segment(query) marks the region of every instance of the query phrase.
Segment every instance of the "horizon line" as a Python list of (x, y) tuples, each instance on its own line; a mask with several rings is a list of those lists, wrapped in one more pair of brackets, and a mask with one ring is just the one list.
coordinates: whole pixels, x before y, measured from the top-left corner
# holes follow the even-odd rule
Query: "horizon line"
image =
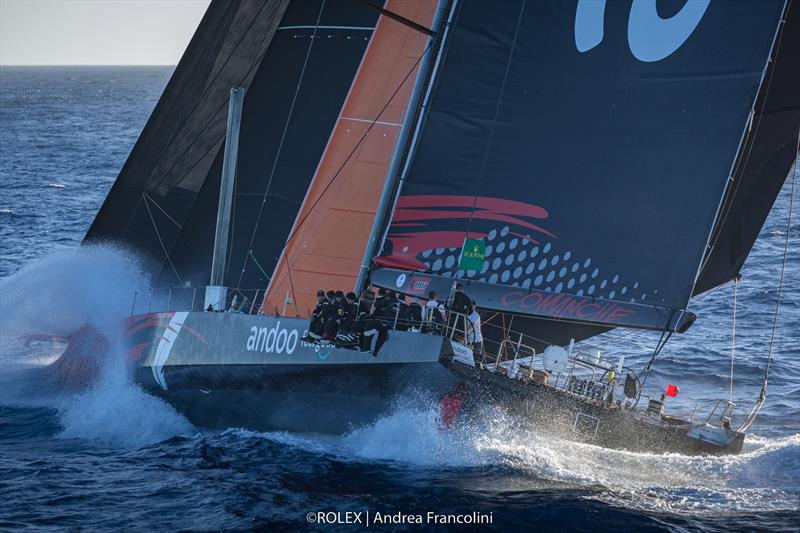
[(0, 63), (0, 67), (74, 67), (78, 66), (85, 67), (99, 67), (112, 66), (116, 67), (127, 66), (169, 66), (173, 67), (177, 66), (177, 63), (104, 63), (100, 64), (96, 63), (58, 63), (54, 64), (38, 63)]

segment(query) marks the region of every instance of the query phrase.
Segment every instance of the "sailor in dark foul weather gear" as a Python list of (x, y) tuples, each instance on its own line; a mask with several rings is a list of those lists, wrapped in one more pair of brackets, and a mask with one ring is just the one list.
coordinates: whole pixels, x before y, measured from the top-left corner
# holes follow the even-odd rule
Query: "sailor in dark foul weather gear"
[(470, 298), (464, 293), (464, 289), (462, 283), (457, 283), (450, 303), (450, 310), (458, 314), (451, 314), (448, 323), (448, 332), (453, 328), (463, 337), (468, 328), (465, 317), (469, 315), (472, 302)]
[(383, 288), (379, 288), (377, 296), (373, 299), (373, 308), (372, 312), (370, 316), (374, 317), (379, 311), (384, 309), (387, 292), (387, 290)]
[(413, 298), (412, 302), (409, 305), (407, 317), (407, 321), (409, 326), (409, 329), (412, 328), (419, 330), (421, 327), (423, 318), (423, 309), (419, 302), (418, 298)]
[(358, 309), (356, 315), (356, 319), (361, 319), (365, 318), (371, 314), (372, 312), (375, 296), (373, 292), (369, 289), (365, 289), (362, 293), (358, 303)]
[(405, 295), (401, 294), (397, 296), (395, 310), (396, 308), (395, 320), (395, 324), (394, 328), (401, 331), (405, 331), (410, 328), (409, 317), (410, 307), (406, 300), (407, 298)]
[(321, 340), (326, 341), (331, 341), (335, 339), (339, 330), (344, 324), (347, 319), (346, 309), (343, 307), (338, 305), (334, 305), (336, 314), (328, 319), (325, 326), (325, 330)]
[(452, 298), (450, 309), (458, 313), (464, 314), (468, 314), (472, 302), (468, 296), (464, 293), (464, 289), (462, 283), (457, 283)]
[(317, 304), (311, 315), (311, 319), (309, 327), (308, 336), (311, 340), (319, 340), (324, 332), (325, 323), (323, 318), (326, 314), (326, 310), (330, 303), (326, 297), (326, 293), (322, 290), (318, 290), (316, 294), (317, 300)]
[(370, 318), (383, 321), (389, 325), (393, 323), (395, 317), (396, 305), (396, 300), (394, 292), (380, 289), (378, 298), (376, 298), (373, 312)]

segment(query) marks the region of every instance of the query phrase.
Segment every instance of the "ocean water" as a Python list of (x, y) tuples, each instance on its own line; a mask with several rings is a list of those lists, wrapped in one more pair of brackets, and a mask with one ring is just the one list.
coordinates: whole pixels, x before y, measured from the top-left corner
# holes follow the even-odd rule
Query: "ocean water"
[[(148, 284), (125, 250), (77, 248), (170, 75), (171, 68), (111, 67), (14, 68), (0, 68), (0, 530), (232, 530), (364, 531), (364, 524), (321, 525), (308, 523), (307, 514), (323, 511), (425, 515), (482, 513), (491, 516), (492, 524), (472, 526), (472, 530), (609, 531), (798, 531), (800, 516), (800, 210), (795, 210), (767, 401), (740, 456), (719, 458), (627, 453), (556, 440), (526, 429), (500, 412), (489, 412), (473, 427), (441, 433), (433, 401), (409, 397), (385, 418), (342, 436), (251, 432), (237, 427), (214, 433), (194, 427), (168, 405), (132, 385), (115, 342), (119, 320), (128, 313), (132, 292)], [(740, 415), (750, 409), (760, 386), (769, 343), (786, 231), (790, 186), (787, 182), (747, 263), (737, 297), (735, 397)], [(682, 393), (668, 408), (677, 411), (727, 396), (731, 348), (732, 286), (725, 286), (699, 298), (692, 307), (700, 317), (692, 329), (668, 343), (647, 385), (656, 394), (668, 381), (680, 385)], [(97, 383), (89, 390), (69, 391), (47, 382), (35, 371), (56, 358), (64, 336), (87, 322), (101, 329), (113, 342)], [(627, 365), (642, 367), (658, 338), (650, 333), (613, 332), (592, 340), (605, 354), (625, 353)], [(375, 530), (414, 530), (418, 525), (371, 525)], [(54, 335), (53, 340), (24, 343), (25, 335)]]

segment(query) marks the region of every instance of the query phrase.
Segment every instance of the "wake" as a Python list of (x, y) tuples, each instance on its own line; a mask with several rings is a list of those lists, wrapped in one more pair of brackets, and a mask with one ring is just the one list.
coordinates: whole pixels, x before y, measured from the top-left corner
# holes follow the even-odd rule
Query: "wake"
[[(397, 407), (395, 411), (372, 424), (339, 437), (250, 432), (241, 430), (228, 430), (242, 438), (264, 438), (317, 453), (326, 453), (341, 460), (360, 462), (390, 462), (408, 469), (435, 468), (444, 470), (479, 468), (507, 477), (509, 470), (528, 480), (532, 489), (543, 487), (584, 487), (590, 489), (586, 497), (629, 508), (683, 515), (704, 516), (726, 513), (740, 513), (796, 510), (800, 501), (798, 478), (800, 471), (800, 434), (773, 439), (748, 436), (743, 454), (723, 457), (636, 453), (610, 449), (561, 439), (536, 431), (498, 410), (488, 409), (468, 426), (461, 426), (449, 431), (441, 431), (438, 406), (432, 401), (429, 406)], [(524, 491), (525, 482), (518, 482), (515, 486)]]

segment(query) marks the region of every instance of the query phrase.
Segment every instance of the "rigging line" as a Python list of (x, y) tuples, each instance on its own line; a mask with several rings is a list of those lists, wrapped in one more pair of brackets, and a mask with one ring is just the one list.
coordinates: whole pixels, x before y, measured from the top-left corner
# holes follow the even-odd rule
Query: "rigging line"
[(729, 396), (728, 400), (731, 404), (733, 401), (733, 390), (734, 372), (735, 350), (736, 323), (737, 297), (737, 292), (739, 280), (737, 277), (734, 281), (733, 296), (732, 325), (731, 350), (731, 359), (729, 381)]
[[(182, 113), (181, 118), (184, 116), (193, 116), (195, 111), (204, 100), (231, 59), (235, 56), (237, 51), (245, 38), (249, 33), (252, 27), (258, 20), (262, 11), (267, 4), (265, 1), (260, 7), (240, 36), (211, 81), (206, 86), (191, 109), (187, 114)], [(154, 189), (158, 188), (182, 159), (184, 155), (188, 152), (188, 148), (195, 143), (188, 143), (187, 148), (163, 176)], [(222, 106), (212, 116), (208, 123), (203, 127), (195, 138), (197, 140), (219, 113), (219, 110), (228, 104), (227, 98)], [(172, 133), (169, 140), (166, 144), (167, 147), (173, 142), (178, 131), (178, 124), (182, 121), (176, 120), (175, 129)], [(267, 45), (260, 57), (253, 65), (259, 64), (269, 46)], [(246, 79), (253, 68), (252, 65), (242, 80)]]
[(143, 196), (140, 196), (134, 209), (124, 230), (121, 235), (120, 239), (124, 239), (133, 221), (137, 214), (143, 200)]
[(174, 218), (170, 216), (168, 212), (163, 209), (152, 197), (145, 192), (143, 192), (142, 195), (146, 200), (150, 202), (154, 205), (173, 223), (180, 229), (182, 229), (182, 227)]
[[(795, 160), (794, 169), (792, 175), (792, 185), (790, 191), (786, 235), (784, 246), (783, 259), (780, 274), (774, 315), (770, 340), (768, 351), (768, 357), (763, 380), (762, 391), (766, 392), (769, 370), (771, 365), (772, 355), (778, 320), (784, 281), (785, 269), (787, 262), (791, 229), (792, 213), (798, 163), (796, 154)], [(800, 153), (800, 130), (798, 130), (798, 139), (795, 154)]]
[[(780, 274), (778, 287), (776, 304), (768, 350), (768, 356), (761, 388), (759, 396), (747, 417), (740, 427), (738, 431), (746, 431), (752, 424), (759, 413), (762, 406), (765, 400), (768, 383), (768, 376), (771, 365), (773, 348), (776, 332), (784, 280), (785, 268), (788, 258), (789, 239), (790, 239), (792, 215), (798, 163), (798, 159), (796, 154), (792, 177), (792, 184), (790, 190), (786, 234), (783, 257)], [(799, 128), (795, 154), (800, 153), (800, 130)]]
[(430, 45), (428, 45), (412, 66), (396, 89), (388, 99), (385, 105), (382, 107), (377, 116), (370, 124), (354, 147), (334, 174), (326, 186), (312, 204), (310, 208), (299, 222), (291, 234), (286, 241), (286, 245), (296, 236), (300, 228), (316, 206), (332, 185), (361, 145), (370, 131), (379, 120), (380, 117), (389, 106), (416, 68), (421, 60), (430, 49)]
[[(371, 122), (354, 147), (334, 174), (323, 190), (319, 194), (305, 214), (299, 221), (294, 229), (284, 244), (284, 249), (297, 234), (304, 223), (344, 169), (363, 142), (371, 130), (379, 120), (382, 115), (408, 80), (419, 64), (424, 56), (430, 51), (431, 47), (429, 43), (411, 67), (392, 94), (378, 113), (375, 119)], [(291, 285), (291, 266), (287, 257), (286, 263)], [(295, 297), (294, 292), (292, 288), (292, 292), (293, 300)]]
[(173, 271), (176, 277), (181, 284), (183, 284), (183, 280), (182, 280), (170, 258), (162, 239), (159, 232), (150, 208), (146, 198), (145, 199), (144, 204), (146, 208), (158, 240), (166, 259)]
[(394, 12), (383, 8), (367, 0), (357, 0), (367, 7), (376, 11), (381, 14), (410, 28), (416, 31), (431, 37), (436, 35), (436, 32), (429, 28)]
[(465, 239), (468, 238), (477, 203), (477, 199), (485, 172), (498, 118), (509, 73), (514, 51), (516, 46), (523, 15), (526, 7), (526, 0), (523, 0), (520, 11), (503, 78), (488, 139), (482, 162), (478, 179), (473, 197), (473, 204), (465, 234)]
[[(175, 182), (178, 186), (190, 174), (194, 171), (194, 170), (211, 152), (216, 150), (218, 154), (222, 147), (222, 142), (218, 143), (213, 143), (211, 147), (193, 163), (191, 167)], [(261, 62), (267, 50), (265, 49), (259, 58), (250, 68), (236, 85), (240, 85)], [(200, 196), (200, 190), (193, 199), (187, 213), (187, 218), (192, 212)], [(195, 138), (198, 138), (213, 121), (212, 118)], [(229, 102), (223, 102), (214, 115), (220, 112), (220, 110), (229, 104)], [(179, 240), (177, 238), (170, 248), (170, 253)], [(185, 155), (191, 146), (191, 142), (181, 156)], [(205, 184), (206, 180), (204, 180), (201, 189)]]
[[(176, 182), (176, 184), (180, 184), (194, 169), (200, 162), (214, 150), (221, 148), (216, 142), (199, 158), (192, 164), (191, 168), (180, 177)], [(244, 75), (241, 79), (238, 85), (242, 85), (244, 81), (256, 67), (260, 66), (261, 62), (266, 54), (269, 47), (267, 47)], [(212, 117), (201, 130), (197, 137), (199, 137), (213, 122), (216, 115), (228, 105), (227, 100), (218, 107), (216, 112), (212, 116)], [(322, 29), (326, 28), (326, 26), (319, 25), (315, 27)], [(314, 38), (313, 36), (316, 34), (312, 34), (312, 42)], [(316, 26), (308, 26), (310, 28)], [(185, 151), (181, 156), (185, 155)]]
[[(255, 16), (244, 32), (232, 51), (228, 56), (212, 81), (203, 92), (195, 105), (192, 109), (192, 114), (204, 97), (206, 93), (216, 80), (233, 55), (246, 34), (255, 22), (266, 4), (262, 4)], [(191, 166), (175, 183), (180, 184), (197, 166), (204, 159), (214, 150), (219, 150), (219, 143), (213, 143), (211, 147), (197, 160)], [(238, 85), (246, 79), (257, 65), (259, 66), (269, 47), (267, 46), (259, 57), (245, 74)], [(187, 144), (187, 147), (175, 163), (154, 188), (158, 188), (166, 177), (175, 167), (179, 161), (183, 158), (195, 142)], [(228, 102), (224, 102), (212, 116), (212, 117), (195, 137), (195, 140), (199, 138), (213, 121), (213, 119)], [(188, 212), (190, 213), (197, 201), (198, 193), (193, 200)], [(177, 129), (171, 135), (171, 137), (167, 144), (171, 143), (176, 134)], [(133, 219), (133, 215), (126, 228), (125, 234)], [(170, 252), (177, 242), (177, 238), (176, 241), (170, 248)]]
[[(315, 24), (315, 26), (306, 53), (297, 84), (290, 106), (276, 153), (256, 220), (248, 247), (248, 251), (252, 249), (271, 185), (283, 147), (288, 129), (292, 119), (295, 106), (302, 84), (312, 49), (318, 32), (322, 14), (325, 6), (325, 0), (322, 0)], [(247, 265), (247, 258), (250, 256), (246, 256), (243, 264), (239, 279), (236, 286), (240, 287)]]
[(256, 266), (260, 271), (262, 275), (266, 278), (267, 282), (271, 281), (271, 276), (267, 274), (262, 266), (255, 256), (252, 250), (248, 252)]
[(723, 227), (730, 213), (736, 195), (742, 180), (733, 179), (740, 169), (746, 169), (755, 144), (755, 139), (758, 135), (763, 116), (775, 71), (774, 65), (777, 61), (780, 51), (785, 28), (786, 20), (792, 1), (788, 1), (780, 22), (781, 26), (775, 46), (774, 55), (770, 57), (770, 62), (774, 63), (768, 79), (764, 82), (764, 98), (758, 118), (752, 130), (752, 135), (748, 134), (751, 140), (745, 155), (735, 166), (730, 178), (732, 182), (727, 199), (723, 199), (722, 211), (717, 218), (717, 224), (713, 230), (716, 234), (712, 238), (705, 252), (705, 256), (701, 262), (700, 273), (705, 269), (713, 251), (721, 236), (722, 231), (716, 231)]
[(673, 332), (671, 331), (663, 330), (655, 349), (650, 359), (644, 369), (642, 373), (643, 379), (642, 379), (640, 388), (643, 389), (651, 370), (654, 363), (658, 355), (665, 345), (671, 336)]

